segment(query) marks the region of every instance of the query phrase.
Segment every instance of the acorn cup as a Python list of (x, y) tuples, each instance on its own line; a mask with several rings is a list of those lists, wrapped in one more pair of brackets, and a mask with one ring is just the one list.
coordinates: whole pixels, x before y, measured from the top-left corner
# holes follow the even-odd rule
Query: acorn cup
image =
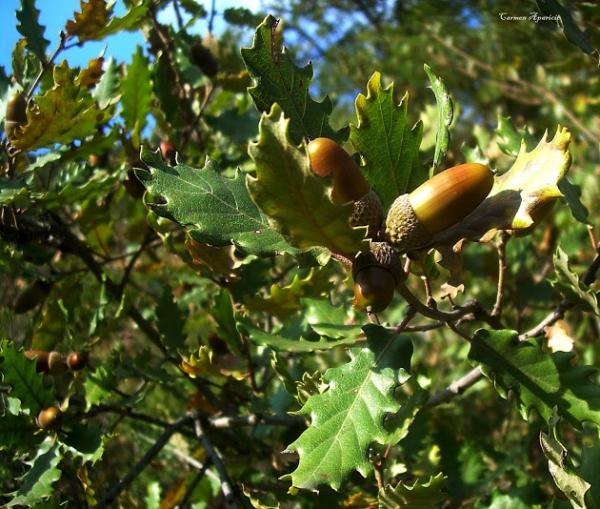
[(5, 131), (8, 138), (12, 137), (16, 128), (25, 125), (27, 122), (27, 116), (26, 112), (27, 106), (27, 102), (26, 95), (22, 92), (11, 95), (7, 103), (4, 123), (5, 125)]
[(368, 226), (367, 238), (377, 238), (382, 228), (383, 216), (383, 209), (380, 199), (370, 187), (357, 164), (343, 148), (334, 141), (328, 138), (316, 138), (309, 143), (307, 147), (311, 169), (316, 175), (323, 177), (331, 177), (333, 181), (331, 196), (332, 202), (336, 204), (344, 204), (353, 201), (353, 208), (349, 223), (353, 227)]
[(353, 261), (354, 294), (353, 305), (358, 311), (376, 312), (382, 311), (388, 307), (393, 298), (396, 287), (404, 276), (398, 253), (392, 246), (384, 242), (371, 242), (370, 251), (358, 253)]
[(493, 187), (494, 177), (490, 169), (485, 165), (474, 163), (468, 163), (451, 168), (436, 175), (410, 193), (399, 196), (391, 206), (386, 219), (386, 239), (396, 248), (403, 252), (412, 251), (423, 247), (438, 233), (457, 223), (471, 213), (485, 198)]

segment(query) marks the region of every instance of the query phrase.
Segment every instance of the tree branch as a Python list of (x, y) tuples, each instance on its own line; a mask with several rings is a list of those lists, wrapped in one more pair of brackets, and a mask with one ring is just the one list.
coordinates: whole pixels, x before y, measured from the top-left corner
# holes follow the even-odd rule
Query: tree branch
[(506, 260), (506, 247), (509, 237), (508, 233), (503, 230), (500, 233), (497, 249), (498, 253), (498, 276), (496, 300), (491, 315), (494, 316), (500, 316), (502, 310), (505, 286), (505, 275), (507, 267)]
[(421, 410), (427, 409), (447, 402), (466, 391), (470, 387), (479, 381), (483, 376), (480, 366), (477, 366), (462, 377), (454, 381), (446, 388), (432, 395), (424, 405)]

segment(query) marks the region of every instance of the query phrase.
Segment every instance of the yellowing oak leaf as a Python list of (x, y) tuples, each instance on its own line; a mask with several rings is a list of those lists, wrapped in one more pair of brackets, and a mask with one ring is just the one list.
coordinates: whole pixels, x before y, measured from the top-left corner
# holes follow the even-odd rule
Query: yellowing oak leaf
[(352, 208), (350, 204), (335, 205), (328, 196), (329, 187), (325, 181), (311, 172), (305, 143), (298, 147), (290, 138), (290, 120), (286, 118), (278, 105), (274, 104), (269, 114), (263, 113), (259, 125), (259, 140), (249, 146), (249, 154), (256, 167), (256, 177), (247, 177), (247, 186), (254, 201), (270, 219), (271, 224), (294, 245), (300, 248), (309, 248), (322, 245), (335, 253), (342, 254), (352, 257), (359, 251), (366, 249), (367, 245), (363, 238), (367, 232), (365, 227), (353, 228), (348, 224)]
[(463, 239), (487, 241), (493, 236), (485, 235), (492, 230), (525, 230), (531, 228), (540, 221), (558, 198), (563, 196), (557, 186), (568, 170), (572, 159), (568, 150), (572, 134), (566, 129), (559, 126), (553, 139), (547, 142), (547, 133), (532, 152), (526, 152), (524, 142), (512, 167), (503, 175), (496, 177), (493, 187), (486, 199), (470, 214), (460, 222), (435, 236), (430, 243), (431, 246), (452, 245)]
[(81, 70), (79, 74), (75, 80), (75, 84), (79, 86), (84, 87), (90, 88), (96, 85), (100, 80), (103, 74), (103, 69), (104, 59), (102, 55), (100, 57), (90, 60), (88, 64), (87, 68)]
[(66, 24), (66, 32), (70, 35), (76, 35), (81, 40), (93, 39), (100, 30), (105, 27), (109, 19), (110, 13), (106, 0), (90, 0), (87, 2), (80, 0), (80, 6), (81, 12), (74, 12), (74, 20), (68, 20)]
[(21, 150), (29, 150), (47, 146), (57, 143), (67, 144), (76, 139), (80, 139), (95, 133), (98, 125), (104, 123), (111, 118), (111, 109), (101, 109), (83, 84), (87, 79), (80, 73), (77, 78), (74, 70), (70, 69), (65, 60), (62, 64), (55, 66), (53, 72), (54, 86), (44, 93), (33, 98), (27, 109), (27, 123), (23, 126), (14, 129), (9, 139), (12, 146)]

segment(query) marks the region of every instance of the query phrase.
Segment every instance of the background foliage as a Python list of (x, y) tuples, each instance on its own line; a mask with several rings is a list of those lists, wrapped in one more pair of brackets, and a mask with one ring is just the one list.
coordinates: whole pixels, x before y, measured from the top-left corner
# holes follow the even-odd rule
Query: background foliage
[[(34, 0), (22, 0), (15, 15), (22, 38), (12, 50), (12, 69), (0, 69), (0, 117), (15, 92), (30, 96), (25, 122), (14, 130), (4, 126), (0, 156), (0, 358), (2, 416), (0, 420), (0, 501), (10, 507), (109, 507), (298, 507), (600, 507), (600, 419), (598, 282), (599, 150), (598, 9), (594, 2), (352, 0), (275, 2), (260, 13), (239, 9), (206, 8), (192, 0), (126, 0), (127, 12), (117, 17), (107, 0), (84, 0), (59, 35), (43, 31)], [(304, 141), (321, 136), (331, 137), (360, 154), (363, 172), (385, 206), (442, 169), (467, 161), (483, 161), (499, 172), (492, 194), (519, 198), (487, 201), (474, 218), (440, 234), (430, 252), (413, 261), (390, 307), (376, 317), (354, 311), (348, 260), (367, 247), (365, 229), (348, 226), (349, 207), (329, 201), (329, 184), (310, 172)], [(104, 53), (78, 69), (63, 60), (70, 48), (126, 30), (141, 30), (146, 40), (127, 65)], [(84, 369), (39, 373), (26, 351), (88, 352), (89, 362)], [(50, 405), (61, 408), (61, 426), (39, 430), (35, 417)], [(171, 27), (158, 22), (157, 14), (174, 7), (179, 21)], [(215, 16), (225, 19), (228, 28), (217, 38), (212, 32)], [(540, 218), (538, 206), (551, 204), (550, 214)], [(529, 19), (532, 12), (562, 19)]]

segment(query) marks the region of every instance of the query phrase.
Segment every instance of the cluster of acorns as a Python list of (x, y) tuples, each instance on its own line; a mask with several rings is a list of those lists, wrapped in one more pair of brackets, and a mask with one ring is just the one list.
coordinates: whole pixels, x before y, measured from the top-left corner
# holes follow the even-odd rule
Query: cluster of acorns
[(434, 235), (463, 219), (479, 205), (490, 192), (494, 181), (493, 174), (487, 166), (474, 163), (460, 165), (446, 170), (436, 175), (408, 194), (401, 195), (393, 202), (386, 216), (379, 198), (365, 179), (359, 167), (350, 155), (333, 140), (326, 138), (316, 138), (307, 145), (311, 169), (318, 176), (332, 179), (331, 200), (338, 204), (352, 202), (353, 210), (349, 221), (351, 226), (368, 226), (367, 235), (371, 240), (370, 252), (357, 254), (353, 261), (354, 296), (353, 305), (358, 310), (375, 312), (382, 311), (391, 303), (396, 287), (404, 275), (400, 263), (400, 254), (413, 252), (426, 247)]
[[(36, 372), (54, 375), (60, 375), (68, 370), (73, 371), (79, 371), (85, 368), (88, 363), (88, 356), (86, 352), (71, 352), (65, 357), (60, 352), (54, 351), (28, 350), (24, 352), (26, 357), (36, 362)], [(56, 406), (51, 406), (41, 410), (36, 417), (36, 424), (40, 429), (49, 430), (56, 430), (60, 428), (62, 421), (62, 411)]]

